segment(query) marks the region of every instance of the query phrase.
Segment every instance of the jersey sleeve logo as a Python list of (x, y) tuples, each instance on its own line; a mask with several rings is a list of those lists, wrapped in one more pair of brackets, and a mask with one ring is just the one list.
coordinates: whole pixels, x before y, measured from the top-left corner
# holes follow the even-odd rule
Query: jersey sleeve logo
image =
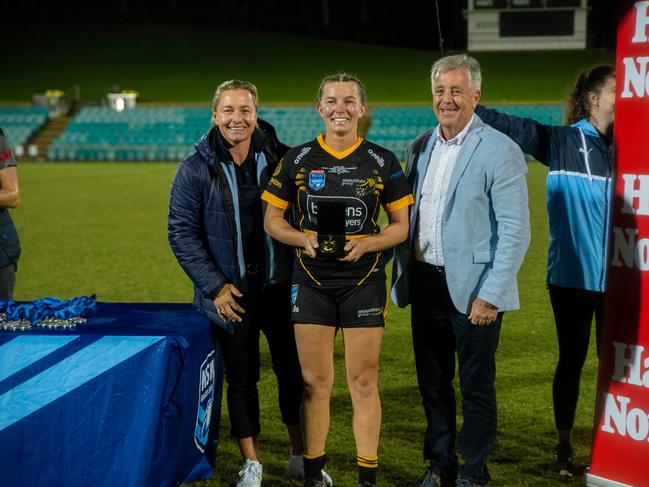
[(358, 184), (357, 192), (359, 196), (371, 193), (372, 194), (378, 195), (384, 188), (383, 180), (379, 174), (374, 170), (374, 175), (369, 177)]
[(317, 191), (324, 188), (326, 175), (324, 170), (312, 170), (309, 174), (309, 184), (308, 182), (309, 187), (315, 191)]
[(280, 160), (277, 165), (272, 175), (273, 177), (277, 177), (280, 174), (282, 166), (282, 160)]

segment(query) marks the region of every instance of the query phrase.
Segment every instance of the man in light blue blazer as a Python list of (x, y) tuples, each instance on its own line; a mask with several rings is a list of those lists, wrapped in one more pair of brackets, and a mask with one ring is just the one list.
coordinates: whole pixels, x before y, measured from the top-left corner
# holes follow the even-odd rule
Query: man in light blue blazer
[[(411, 317), (417, 377), (427, 422), (423, 455), (429, 465), (417, 485), (422, 487), (479, 486), (488, 484), (487, 456), (493, 445), (496, 434), (495, 357), (503, 312), (519, 308), (516, 277), (529, 243), (530, 232), (525, 159), (519, 147), (503, 134), (485, 125), (473, 111), (480, 98), (481, 73), (478, 61), (465, 55), (443, 57), (433, 65), (431, 76), (434, 110), (440, 125), (416, 139), (408, 148), (406, 173), (415, 193), (415, 203), (410, 215), (410, 238), (396, 248), (393, 275), (392, 300), (401, 307), (411, 304)], [(456, 425), (456, 406), (453, 384), (457, 351), (464, 423), (458, 437), (458, 446), (466, 462), (459, 467), (455, 447)]]

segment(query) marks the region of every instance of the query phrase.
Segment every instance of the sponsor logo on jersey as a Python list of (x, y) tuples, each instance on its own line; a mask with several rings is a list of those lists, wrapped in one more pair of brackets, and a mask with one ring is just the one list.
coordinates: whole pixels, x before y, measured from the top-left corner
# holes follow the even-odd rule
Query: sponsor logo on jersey
[(374, 188), (377, 184), (378, 180), (376, 177), (370, 177), (365, 180), (364, 181), (361, 185), (370, 189)]
[(317, 208), (318, 202), (324, 199), (344, 202), (346, 219), (345, 223), (346, 227), (346, 234), (353, 234), (361, 231), (368, 215), (368, 210), (366, 204), (359, 198), (348, 196), (325, 196), (307, 195), (307, 214), (310, 221), (315, 224), (317, 221)]
[(328, 173), (339, 174), (347, 174), (357, 169), (357, 167), (338, 166), (334, 166), (326, 169)]
[(353, 178), (343, 178), (341, 184), (342, 186), (359, 184), (360, 185), (364, 184), (366, 180), (365, 179)]
[(309, 182), (308, 184), (310, 188), (316, 191), (320, 190), (320, 189), (324, 188), (325, 184), (325, 179), (326, 175), (324, 170), (312, 170), (309, 174)]
[(395, 180), (404, 175), (403, 170), (399, 170), (389, 175), (390, 180)]
[(384, 167), (385, 163), (385, 160), (371, 149), (368, 149), (368, 153), (371, 157), (375, 159), (380, 167)]
[(194, 442), (199, 451), (203, 454), (209, 437), (209, 429), (214, 401), (215, 389), (215, 367), (214, 352), (213, 350), (208, 353), (199, 370), (199, 390), (197, 414), (195, 429)]
[(364, 317), (380, 315), (383, 311), (383, 307), (373, 307), (375, 308), (362, 309), (358, 310), (357, 318)]
[(299, 164), (300, 160), (311, 150), (311, 147), (306, 147), (302, 149), (296, 157), (294, 161), (295, 166), (296, 165)]
[(274, 177), (273, 176), (270, 180), (270, 183), (275, 186), (281, 189), (283, 185), (281, 182)]

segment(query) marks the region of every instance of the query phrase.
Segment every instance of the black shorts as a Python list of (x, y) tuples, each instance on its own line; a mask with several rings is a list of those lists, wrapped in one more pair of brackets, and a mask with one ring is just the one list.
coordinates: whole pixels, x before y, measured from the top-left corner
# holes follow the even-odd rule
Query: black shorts
[(385, 317), (387, 313), (387, 294), (385, 281), (382, 279), (363, 282), (361, 285), (353, 285), (331, 289), (321, 288), (314, 284), (293, 284), (291, 293), (292, 303), (292, 323), (329, 325), (342, 328), (363, 327), (383, 327), (385, 323)]

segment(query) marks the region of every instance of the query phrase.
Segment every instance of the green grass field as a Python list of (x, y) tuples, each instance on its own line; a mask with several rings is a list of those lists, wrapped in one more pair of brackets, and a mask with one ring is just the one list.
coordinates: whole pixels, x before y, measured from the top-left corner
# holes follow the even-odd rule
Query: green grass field
[[(81, 99), (98, 101), (115, 87), (138, 90), (142, 102), (209, 102), (215, 88), (221, 81), (234, 78), (247, 79), (257, 84), (262, 102), (312, 102), (320, 80), (327, 74), (344, 70), (356, 73), (365, 82), (370, 102), (426, 102), (430, 100), (429, 71), (439, 52), (364, 45), (263, 33), (230, 31), (204, 27), (175, 25), (140, 25), (116, 24), (109, 27), (92, 25), (25, 27), (4, 38), (3, 74), (0, 78), (0, 101), (30, 101), (33, 94), (51, 88), (63, 89), (72, 97), (75, 85), (80, 87)], [(613, 51), (555, 51), (516, 53), (476, 53), (483, 69), (483, 99), (487, 102), (516, 101), (562, 101), (577, 73), (590, 65), (614, 61)]]
[[(132, 163), (113, 164), (103, 163), (77, 164), (25, 163), (20, 166), (22, 203), (13, 213), (23, 244), (15, 298), (25, 301), (51, 295), (63, 298), (94, 293), (103, 301), (154, 302), (190, 302), (192, 286), (175, 262), (166, 242), (166, 215), (169, 186), (176, 166), (172, 164)], [(529, 166), (530, 207), (532, 218), (532, 243), (519, 277), (522, 310), (506, 314), (498, 353), (499, 435), (490, 463), (494, 486), (550, 486), (558, 483), (547, 467), (554, 440), (551, 400), (551, 383), (557, 350), (550, 309), (544, 284), (548, 233), (545, 206), (545, 167), (533, 162)], [(411, 486), (422, 470), (421, 449), (424, 424), (416, 382), (411, 347), (408, 311), (391, 307), (382, 354), (380, 384), (384, 412), (380, 456), (381, 468), (380, 479), (383, 486)], [(262, 454), (266, 485), (297, 486), (283, 477), (289, 445), (287, 436), (280, 424), (274, 378), (264, 340), (261, 393), (262, 403)], [(329, 469), (337, 485), (355, 485), (355, 452), (351, 428), (351, 409), (342, 368), (342, 348), (339, 339), (336, 354), (336, 382), (332, 402), (332, 424), (327, 448), (332, 458)], [(592, 353), (585, 368), (575, 431), (579, 464), (588, 462), (594, 399), (595, 363)], [(227, 410), (224, 406), (216, 477), (205, 486), (231, 486), (240, 464), (238, 451), (228, 432)]]

